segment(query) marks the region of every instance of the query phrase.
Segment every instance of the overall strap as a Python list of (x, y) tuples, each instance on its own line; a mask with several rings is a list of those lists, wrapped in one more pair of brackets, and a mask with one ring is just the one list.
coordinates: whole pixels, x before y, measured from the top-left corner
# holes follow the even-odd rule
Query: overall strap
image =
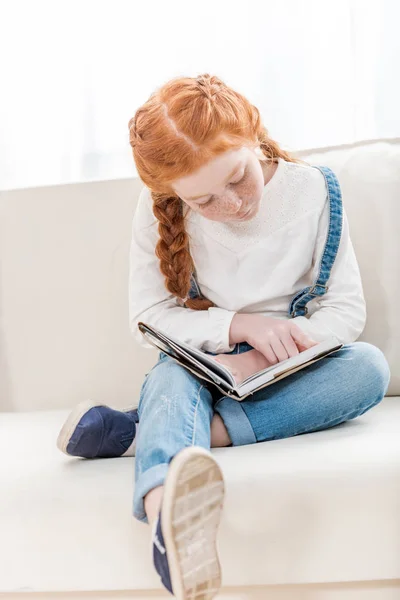
[(307, 305), (310, 301), (319, 296), (323, 296), (328, 290), (327, 284), (330, 277), (331, 271), (339, 248), (342, 230), (343, 214), (341, 190), (338, 180), (336, 176), (331, 169), (325, 166), (313, 166), (321, 171), (324, 176), (327, 188), (330, 212), (329, 213), (329, 225), (327, 238), (320, 264), (318, 275), (313, 285), (305, 288), (297, 293), (292, 299), (290, 304), (289, 313), (290, 317), (304, 316), (308, 313)]
[(201, 292), (197, 281), (196, 272), (194, 271), (191, 276), (190, 281), (190, 288), (187, 297), (183, 302), (183, 307), (187, 308), (186, 301), (186, 300), (190, 299), (199, 299), (203, 298), (203, 296)]
[(191, 284), (188, 296), (189, 299), (193, 299), (200, 298), (202, 295), (199, 288), (196, 278), (196, 276), (195, 271), (191, 276)]

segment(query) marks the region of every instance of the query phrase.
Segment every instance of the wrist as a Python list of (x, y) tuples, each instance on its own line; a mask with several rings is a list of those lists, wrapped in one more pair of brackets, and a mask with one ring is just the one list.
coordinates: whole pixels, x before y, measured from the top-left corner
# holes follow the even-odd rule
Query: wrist
[(231, 322), (229, 334), (229, 344), (232, 345), (243, 342), (247, 341), (245, 334), (245, 326), (244, 324), (246, 320), (247, 314), (242, 314), (236, 313), (233, 318)]

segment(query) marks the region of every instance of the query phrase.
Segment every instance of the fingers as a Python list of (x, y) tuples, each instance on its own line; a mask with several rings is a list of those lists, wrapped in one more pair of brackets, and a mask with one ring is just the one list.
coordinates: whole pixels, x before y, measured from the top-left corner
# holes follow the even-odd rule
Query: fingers
[(288, 354), (288, 357), (292, 357), (297, 355), (298, 353), (299, 355), (299, 350), (295, 342), (289, 332), (290, 331), (286, 331), (282, 336), (282, 342), (285, 347)]
[(265, 342), (258, 350), (263, 354), (270, 364), (276, 364), (298, 354), (299, 350), (288, 329), (282, 327), (278, 332), (268, 331)]
[[(280, 335), (271, 332), (268, 337), (269, 345), (277, 360), (272, 364), (276, 364), (277, 362), (281, 362), (299, 354), (299, 350), (295, 342), (287, 329), (279, 333)], [(264, 354), (270, 362), (269, 354), (268, 357), (265, 352)]]
[(312, 339), (299, 328), (295, 323), (291, 325), (290, 333), (296, 344), (301, 351), (305, 350), (317, 345), (316, 341)]
[(290, 322), (290, 320), (276, 319), (265, 317), (261, 317), (253, 322), (246, 341), (263, 355), (271, 366), (295, 356), (299, 353), (316, 345), (318, 343), (294, 323)]
[(284, 345), (279, 337), (274, 333), (269, 334), (269, 342), (272, 349), (279, 362), (289, 359), (289, 355)]
[(264, 355), (264, 356), (270, 364), (270, 365), (274, 365), (278, 363), (279, 362), (271, 346), (267, 341), (263, 341), (263, 343), (259, 345), (258, 345), (256, 349), (262, 354)]

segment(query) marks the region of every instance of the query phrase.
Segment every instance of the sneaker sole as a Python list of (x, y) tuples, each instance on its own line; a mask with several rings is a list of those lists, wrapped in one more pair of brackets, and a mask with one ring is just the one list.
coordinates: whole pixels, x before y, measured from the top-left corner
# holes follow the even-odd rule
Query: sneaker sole
[[(97, 403), (90, 401), (84, 401), (79, 404), (72, 410), (61, 429), (57, 439), (57, 446), (59, 450), (68, 456), (72, 456), (66, 451), (71, 438), (75, 431), (80, 421), (87, 412), (93, 408), (104, 406), (110, 406), (101, 403)], [(130, 407), (125, 409), (119, 409), (123, 412), (128, 412), (134, 409)]]
[(161, 515), (162, 521), (161, 525), (168, 558), (172, 586), (175, 597), (181, 600), (212, 600), (221, 588), (221, 571), (217, 548), (217, 533), (221, 517), (224, 495), (224, 482), (220, 468), (210, 453), (200, 447), (191, 447), (180, 452), (171, 463), (165, 483)]

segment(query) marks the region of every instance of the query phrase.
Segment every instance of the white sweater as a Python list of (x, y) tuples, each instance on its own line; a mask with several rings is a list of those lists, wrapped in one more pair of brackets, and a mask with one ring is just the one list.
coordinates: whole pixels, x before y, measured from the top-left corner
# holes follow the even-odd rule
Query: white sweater
[[(265, 187), (259, 211), (251, 221), (236, 223), (220, 223), (208, 220), (193, 211), (188, 212), (186, 227), (190, 237), (190, 247), (201, 292), (217, 306), (205, 311), (196, 311), (182, 307), (166, 289), (154, 248), (158, 240), (157, 221), (153, 215), (151, 198), (148, 188), (143, 189), (133, 221), (130, 264), (130, 326), (137, 340), (145, 347), (149, 347), (137, 329), (137, 322), (142, 321), (194, 346), (214, 353), (225, 353), (233, 349), (229, 344), (229, 333), (231, 321), (235, 313), (256, 313), (287, 320), (290, 301), (295, 293), (314, 282), (326, 240), (329, 217), (329, 205), (324, 175), (317, 169), (279, 159), (277, 170)], [(324, 296), (309, 303), (307, 317), (297, 317), (293, 320), (315, 340), (320, 341), (333, 334), (346, 344), (357, 339), (364, 327), (366, 315), (361, 279), (349, 232), (347, 219), (344, 215), (344, 226), (339, 250), (328, 285), (330, 290)]]

